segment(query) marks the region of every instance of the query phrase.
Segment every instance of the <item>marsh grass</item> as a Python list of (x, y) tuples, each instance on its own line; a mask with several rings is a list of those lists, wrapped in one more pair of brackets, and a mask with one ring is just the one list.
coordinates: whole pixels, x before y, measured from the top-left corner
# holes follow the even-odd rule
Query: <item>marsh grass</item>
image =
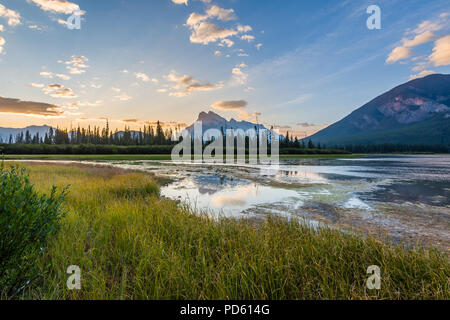
[[(450, 264), (447, 256), (435, 249), (407, 249), (355, 234), (324, 228), (314, 230), (297, 222), (270, 218), (259, 226), (245, 221), (215, 220), (195, 214), (188, 208), (158, 197), (158, 187), (147, 174), (118, 172), (113, 169), (47, 165), (26, 165), (39, 192), (47, 192), (53, 184), (61, 187), (71, 184), (66, 206), (69, 211), (63, 220), (61, 230), (51, 241), (45, 254), (37, 263), (44, 276), (23, 294), (22, 299), (449, 299)], [(82, 271), (82, 290), (69, 291), (65, 286), (68, 276), (65, 272), (69, 265), (79, 265)], [(366, 289), (367, 269), (371, 264), (380, 266), (382, 274), (381, 290)]]

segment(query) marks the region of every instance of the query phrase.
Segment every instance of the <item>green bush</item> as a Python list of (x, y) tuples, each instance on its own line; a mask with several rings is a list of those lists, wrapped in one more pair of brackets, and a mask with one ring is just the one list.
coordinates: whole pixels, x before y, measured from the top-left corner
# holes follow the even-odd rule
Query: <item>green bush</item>
[(40, 275), (37, 266), (38, 257), (45, 251), (47, 241), (50, 236), (57, 231), (61, 218), (64, 213), (63, 204), (68, 188), (58, 193), (54, 185), (50, 195), (39, 195), (30, 183), (24, 168), (20, 170), (14, 166), (7, 170), (1, 165), (0, 170), (0, 295), (11, 298), (20, 293), (23, 289)]

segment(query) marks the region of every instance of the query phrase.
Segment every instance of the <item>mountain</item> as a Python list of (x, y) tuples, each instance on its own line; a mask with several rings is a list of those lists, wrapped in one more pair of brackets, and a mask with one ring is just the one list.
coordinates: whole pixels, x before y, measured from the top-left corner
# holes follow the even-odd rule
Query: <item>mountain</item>
[(7, 143), (9, 142), (10, 135), (14, 136), (13, 137), (13, 141), (15, 141), (15, 139), (16, 135), (21, 133), (22, 131), (25, 136), (27, 129), (30, 133), (32, 137), (38, 132), (40, 137), (44, 138), (46, 133), (48, 133), (51, 127), (46, 125), (42, 125), (44, 126), (30, 126), (23, 128), (1, 128), (0, 126), (0, 142)]
[(345, 118), (310, 137), (315, 142), (325, 143), (329, 145), (358, 144), (382, 144), (386, 143), (399, 144), (450, 144), (450, 75), (435, 74), (423, 78), (412, 80), (381, 95), (355, 111)]
[[(225, 131), (228, 129), (235, 129), (233, 130), (241, 129), (245, 132), (249, 129), (253, 129), (258, 128), (258, 130), (266, 129), (263, 125), (259, 124), (259, 125), (249, 122), (245, 121), (239, 121), (232, 119), (229, 121), (217, 114), (211, 111), (207, 113), (205, 112), (201, 112), (198, 117), (197, 121), (201, 121), (202, 125), (203, 133), (210, 129), (217, 129), (221, 131)], [(194, 123), (192, 125), (186, 128), (192, 136), (194, 133)]]

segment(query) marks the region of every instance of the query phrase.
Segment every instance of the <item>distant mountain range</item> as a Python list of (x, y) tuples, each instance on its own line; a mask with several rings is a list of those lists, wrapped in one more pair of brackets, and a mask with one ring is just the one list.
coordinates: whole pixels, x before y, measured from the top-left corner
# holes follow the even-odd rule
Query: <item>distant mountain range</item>
[(32, 137), (33, 136), (37, 134), (38, 132), (40, 137), (44, 138), (46, 133), (48, 133), (51, 127), (46, 125), (42, 126), (30, 126), (23, 128), (0, 128), (0, 142), (7, 143), (9, 142), (10, 135), (12, 135), (14, 143), (16, 136), (22, 132), (25, 136), (26, 131), (29, 131)]
[(440, 144), (450, 144), (450, 75), (435, 74), (426, 77), (410, 81), (391, 90), (381, 95), (355, 111), (345, 118), (310, 137), (315, 142), (325, 143), (329, 145), (360, 144), (382, 144), (386, 143), (399, 144), (425, 144), (429, 145)]

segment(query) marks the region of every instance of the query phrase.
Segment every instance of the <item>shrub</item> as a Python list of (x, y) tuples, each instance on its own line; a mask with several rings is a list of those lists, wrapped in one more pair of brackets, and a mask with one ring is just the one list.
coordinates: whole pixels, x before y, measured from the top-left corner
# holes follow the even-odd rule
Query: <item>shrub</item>
[(31, 184), (24, 168), (20, 170), (14, 166), (7, 170), (1, 165), (0, 170), (0, 295), (12, 298), (18, 294), (29, 284), (38, 277), (40, 273), (37, 267), (38, 258), (45, 250), (49, 236), (56, 232), (59, 226), (60, 220), (64, 212), (63, 202), (68, 191), (68, 186), (59, 194), (53, 185), (50, 195), (39, 195)]

